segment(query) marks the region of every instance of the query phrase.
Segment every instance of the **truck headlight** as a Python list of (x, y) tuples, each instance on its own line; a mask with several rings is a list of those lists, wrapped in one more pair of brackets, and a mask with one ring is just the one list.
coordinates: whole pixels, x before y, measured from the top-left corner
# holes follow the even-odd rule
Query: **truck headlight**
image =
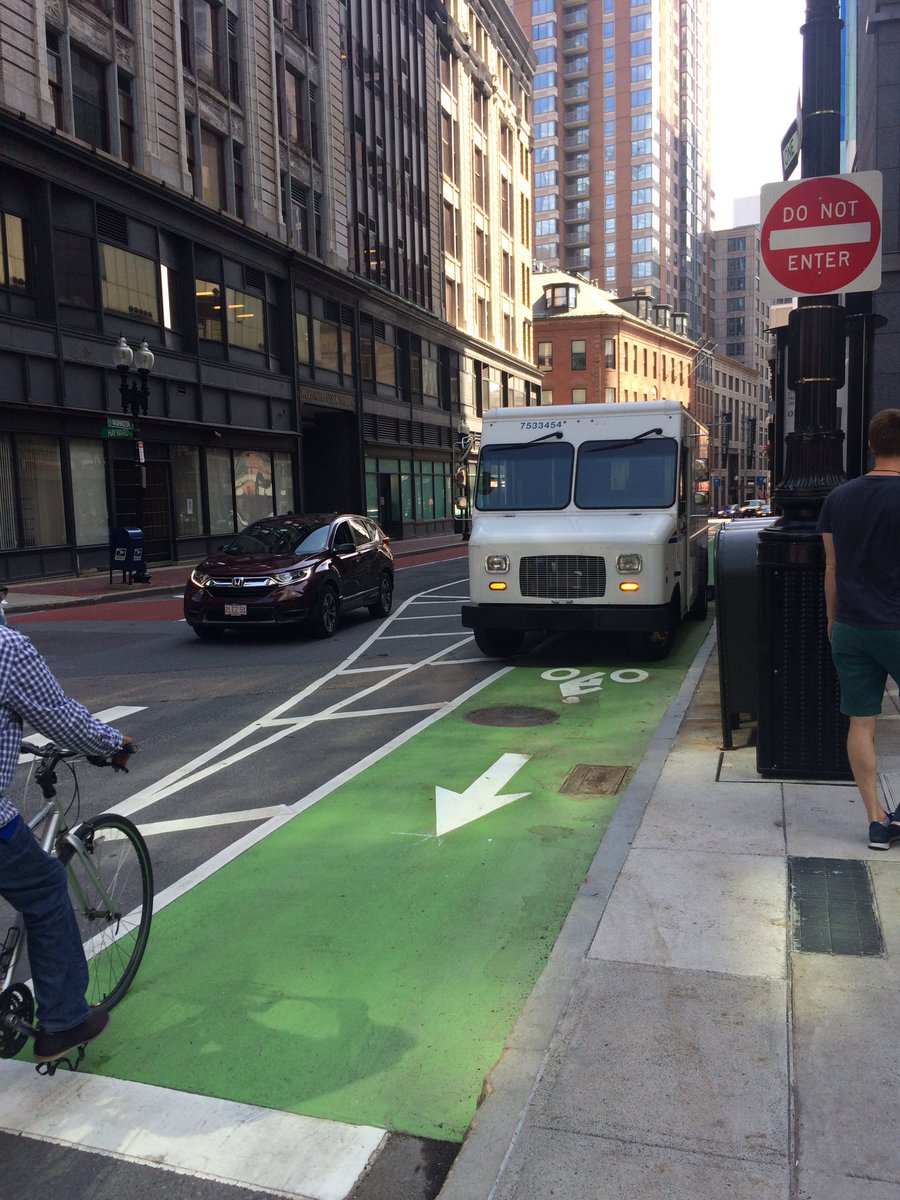
[(504, 573), (508, 572), (510, 563), (508, 555), (497, 554), (493, 555), (487, 555), (485, 559), (485, 568), (488, 573)]
[(642, 556), (639, 554), (623, 554), (616, 557), (616, 565), (617, 571), (621, 574), (631, 574), (640, 573), (642, 569)]

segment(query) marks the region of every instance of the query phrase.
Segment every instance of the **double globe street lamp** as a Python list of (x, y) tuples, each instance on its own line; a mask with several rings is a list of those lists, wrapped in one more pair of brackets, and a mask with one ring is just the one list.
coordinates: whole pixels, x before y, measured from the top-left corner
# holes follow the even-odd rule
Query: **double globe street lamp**
[[(124, 336), (120, 335), (114, 350), (114, 364), (120, 376), (119, 388), (121, 397), (122, 411), (131, 415), (134, 446), (134, 461), (137, 484), (135, 496), (135, 517), (138, 528), (143, 532), (144, 518), (144, 495), (146, 488), (146, 466), (139, 419), (148, 412), (149, 389), (149, 376), (154, 364), (154, 356), (145, 338), (136, 352), (131, 349)], [(139, 582), (150, 582), (143, 559), (135, 568), (134, 579)], [(132, 378), (130, 373), (133, 365), (137, 373), (137, 379)]]

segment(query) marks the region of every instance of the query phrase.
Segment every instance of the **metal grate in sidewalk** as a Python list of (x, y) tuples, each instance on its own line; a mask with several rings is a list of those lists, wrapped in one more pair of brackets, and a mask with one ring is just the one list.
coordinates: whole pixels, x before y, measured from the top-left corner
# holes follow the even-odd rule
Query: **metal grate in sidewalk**
[(852, 956), (884, 956), (884, 944), (875, 905), (871, 879), (867, 864), (858, 860), (788, 857), (788, 875), (793, 949), (802, 952)]

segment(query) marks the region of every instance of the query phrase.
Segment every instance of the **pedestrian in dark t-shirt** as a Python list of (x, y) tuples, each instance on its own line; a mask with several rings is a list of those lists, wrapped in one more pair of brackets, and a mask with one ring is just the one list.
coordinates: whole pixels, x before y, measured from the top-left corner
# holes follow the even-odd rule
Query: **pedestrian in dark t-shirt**
[(887, 409), (876, 414), (869, 425), (869, 444), (876, 461), (869, 473), (837, 487), (825, 499), (818, 524), (825, 550), (825, 595), (831, 652), (840, 684), (842, 713), (850, 717), (847, 750), (852, 772), (869, 817), (869, 848), (887, 849), (900, 838), (900, 811), (889, 813), (878, 794), (875, 731), (888, 674), (900, 683), (900, 409)]

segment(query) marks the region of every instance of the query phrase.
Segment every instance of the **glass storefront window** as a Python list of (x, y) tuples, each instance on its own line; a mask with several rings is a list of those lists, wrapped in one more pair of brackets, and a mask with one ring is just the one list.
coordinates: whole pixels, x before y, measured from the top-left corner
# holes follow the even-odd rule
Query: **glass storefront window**
[(78, 440), (70, 442), (69, 452), (73, 497), (73, 509), (76, 545), (81, 546), (107, 542), (109, 535), (105, 456), (102, 441)]
[(9, 435), (0, 434), (0, 549), (13, 549), (17, 546), (15, 490), (13, 472), (13, 460), (11, 439)]
[(159, 323), (159, 307), (157, 283), (157, 264), (150, 259), (132, 253), (124, 249), (100, 243), (101, 288), (103, 308), (108, 311), (155, 323)]
[(274, 452), (275, 505), (276, 514), (283, 514), (295, 511), (292, 463), (291, 454), (284, 452)]
[(209, 530), (212, 535), (220, 534), (229, 535), (235, 531), (234, 497), (231, 456), (230, 451), (223, 449), (207, 449), (206, 454), (207, 479), (209, 514)]
[(178, 536), (198, 535), (202, 532), (201, 511), (201, 486), (199, 449), (195, 447), (186, 447), (174, 446), (172, 451), (173, 485), (176, 513), (176, 531)]
[(221, 292), (219, 285), (211, 281), (196, 279), (195, 284), (196, 310), (198, 333), (199, 339), (219, 342), (223, 342), (223, 330)]
[(23, 525), (23, 546), (28, 548), (66, 544), (66, 539), (59, 441), (55, 439), (35, 436), (22, 436), (17, 438), (16, 445), (20, 473), (21, 489), (20, 499)]
[(266, 451), (247, 451), (234, 453), (234, 485), (235, 507), (239, 529), (243, 529), (254, 521), (273, 513), (273, 483), (270, 453)]
[(254, 351), (265, 353), (266, 349), (264, 310), (264, 301), (260, 298), (227, 287), (226, 292), (228, 340), (231, 345)]

